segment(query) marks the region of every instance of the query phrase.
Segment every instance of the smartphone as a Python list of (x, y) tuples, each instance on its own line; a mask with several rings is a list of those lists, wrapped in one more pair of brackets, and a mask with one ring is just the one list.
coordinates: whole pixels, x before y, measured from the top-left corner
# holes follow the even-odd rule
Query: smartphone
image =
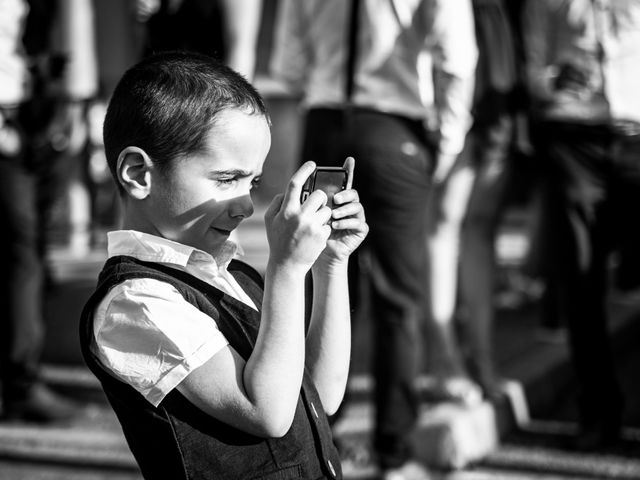
[(314, 190), (323, 190), (326, 194), (328, 198), (327, 205), (334, 208), (333, 196), (346, 188), (348, 179), (348, 173), (346, 169), (342, 167), (334, 167), (318, 166), (312, 175), (311, 174), (303, 186), (301, 196), (301, 203), (305, 201)]

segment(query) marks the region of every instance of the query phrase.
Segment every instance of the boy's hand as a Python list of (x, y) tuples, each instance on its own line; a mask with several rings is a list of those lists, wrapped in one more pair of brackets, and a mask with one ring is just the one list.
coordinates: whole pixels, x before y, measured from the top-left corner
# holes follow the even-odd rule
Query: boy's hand
[(358, 192), (352, 188), (353, 176), (355, 162), (352, 157), (348, 157), (343, 165), (348, 170), (348, 183), (346, 189), (336, 194), (333, 200), (336, 206), (332, 211), (330, 223), (332, 231), (322, 255), (323, 260), (330, 262), (347, 260), (349, 256), (362, 242), (368, 233), (369, 229), (365, 219), (364, 209), (359, 200)]
[(309, 270), (327, 244), (328, 239), (331, 233), (331, 228), (328, 223), (331, 218), (332, 212), (327, 205), (327, 195), (321, 191), (314, 191), (302, 205), (300, 201), (301, 190), (306, 180), (314, 171), (316, 166), (314, 162), (306, 162), (293, 175), (284, 194), (276, 196), (265, 214), (265, 221), (270, 252), (269, 261), (279, 265), (285, 264), (303, 268), (305, 272)]

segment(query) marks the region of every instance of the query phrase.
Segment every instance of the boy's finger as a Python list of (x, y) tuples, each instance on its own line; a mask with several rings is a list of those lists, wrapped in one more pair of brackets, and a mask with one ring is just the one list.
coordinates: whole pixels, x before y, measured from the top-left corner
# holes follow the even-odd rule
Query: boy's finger
[(270, 219), (275, 217), (279, 211), (282, 205), (284, 197), (284, 194), (280, 193), (275, 196), (269, 206), (264, 215), (265, 219)]
[(359, 202), (359, 195), (357, 191), (353, 189), (344, 190), (339, 192), (334, 195), (333, 200), (336, 205), (340, 205), (345, 204), (351, 202)]
[(331, 219), (332, 213), (331, 209), (329, 207), (325, 206), (321, 208), (316, 212), (316, 213), (318, 220), (321, 225), (325, 225), (329, 223)]
[(354, 232), (367, 232), (368, 228), (367, 224), (360, 218), (347, 218), (343, 219), (331, 221), (331, 226), (333, 230), (350, 230)]
[(313, 212), (317, 211), (323, 207), (326, 206), (328, 198), (325, 192), (321, 190), (317, 190), (312, 192), (310, 196), (306, 199), (301, 208), (301, 211), (309, 211)]
[(353, 184), (353, 179), (355, 164), (355, 159), (352, 157), (347, 157), (343, 165), (343, 166), (347, 171), (348, 176), (347, 177), (347, 184), (345, 189), (351, 189)]
[(337, 220), (338, 219), (354, 216), (364, 216), (364, 211), (362, 207), (358, 202), (352, 202), (334, 209), (332, 213), (332, 217)]
[(293, 174), (288, 184), (284, 197), (283, 203), (285, 208), (293, 203), (295, 205), (299, 205), (299, 201), (304, 184), (310, 175), (314, 172), (316, 165), (313, 161), (307, 161)]

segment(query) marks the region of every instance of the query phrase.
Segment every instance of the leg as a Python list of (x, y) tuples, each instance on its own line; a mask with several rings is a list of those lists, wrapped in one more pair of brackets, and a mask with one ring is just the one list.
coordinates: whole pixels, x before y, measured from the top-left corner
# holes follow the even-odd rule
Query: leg
[(352, 126), (354, 130), (352, 155), (356, 158), (355, 186), (359, 192), (371, 227), (366, 246), (371, 254), (371, 323), (374, 330), (374, 371), (376, 382), (376, 419), (374, 442), (383, 468), (392, 468), (404, 464), (411, 456), (411, 434), (417, 418), (419, 403), (414, 383), (419, 372), (421, 347), (421, 326), (424, 313), (423, 300), (426, 263), (424, 244), (425, 238), (425, 208), (432, 160), (421, 137), (422, 125), (383, 114), (360, 112), (354, 114)]
[(563, 202), (559, 207), (565, 218), (561, 224), (566, 227), (566, 234), (561, 237), (559, 246), (563, 259), (559, 279), (559, 292), (561, 308), (566, 314), (573, 363), (579, 383), (579, 403), (582, 427), (587, 431), (597, 431), (597, 441), (615, 433), (619, 427), (622, 402), (620, 388), (615, 376), (612, 354), (608, 338), (605, 298), (606, 292), (606, 263), (611, 241), (611, 211), (616, 209), (609, 201), (611, 183), (610, 142), (609, 134), (593, 127), (560, 127), (556, 125), (550, 129), (548, 139), (549, 155), (557, 169), (551, 182), (561, 190)]
[(431, 359), (436, 376), (444, 380), (451, 377), (467, 377), (454, 327), (454, 317), (456, 308), (458, 289), (458, 272), (460, 248), (460, 234), (473, 184), (475, 173), (468, 163), (456, 167), (440, 191), (434, 193), (429, 202), (429, 235), (427, 241), (427, 248), (429, 259), (428, 292), (427, 298), (430, 306), (429, 325), (430, 340), (429, 344), (432, 350)]
[(5, 233), (1, 237), (0, 255), (3, 274), (0, 281), (2, 332), (3, 345), (0, 365), (4, 400), (22, 396), (35, 382), (43, 338), (43, 323), (41, 311), (42, 291), (42, 267), (38, 250), (38, 220), (36, 210), (36, 197), (33, 178), (22, 167), (16, 159), (0, 159), (0, 207), (5, 227)]
[(487, 397), (494, 398), (499, 395), (493, 356), (494, 291), (495, 279), (495, 233), (502, 213), (510, 178), (510, 169), (507, 158), (511, 135), (511, 120), (506, 116), (490, 130), (494, 133), (489, 136), (474, 136), (477, 142), (474, 150), (479, 164), (462, 232), (462, 245), (460, 263), (460, 297), (468, 311), (466, 326), (466, 349), (468, 353), (468, 366), (472, 377), (480, 386)]
[(5, 232), (0, 241), (0, 263), (4, 272), (0, 286), (0, 337), (3, 343), (0, 358), (0, 378), (3, 384), (4, 416), (19, 419), (46, 421), (69, 418), (76, 413), (76, 406), (47, 389), (38, 378), (39, 363), (44, 339), (43, 302), (44, 259), (43, 250), (43, 220), (39, 213), (40, 200), (42, 193), (39, 172), (34, 168), (37, 163), (32, 144), (25, 148), (24, 158), (0, 158), (0, 212), (5, 223)]

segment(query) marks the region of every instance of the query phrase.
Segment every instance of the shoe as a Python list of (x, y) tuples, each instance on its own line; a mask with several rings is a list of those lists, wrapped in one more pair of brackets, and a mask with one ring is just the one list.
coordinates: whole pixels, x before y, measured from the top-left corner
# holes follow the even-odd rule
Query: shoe
[(338, 452), (342, 465), (343, 472), (346, 476), (346, 472), (351, 471), (355, 472), (364, 469), (368, 469), (376, 464), (371, 446), (367, 443), (360, 440), (345, 439), (340, 435), (334, 433), (334, 443)]
[(479, 386), (469, 379), (464, 377), (452, 377), (437, 381), (433, 392), (437, 400), (443, 402), (450, 402), (469, 407), (479, 405), (482, 401), (483, 396)]
[(571, 438), (568, 445), (569, 449), (582, 452), (591, 452), (613, 447), (621, 440), (620, 433), (620, 427), (616, 425), (606, 424), (599, 424), (595, 425), (582, 427), (576, 436)]
[(56, 393), (43, 384), (36, 384), (18, 398), (4, 397), (3, 407), (2, 420), (23, 421), (41, 423), (46, 423), (64, 421), (69, 420), (77, 416), (79, 410), (76, 403)]
[(416, 461), (412, 460), (406, 462), (399, 467), (390, 469), (383, 470), (381, 480), (430, 480), (431, 477), (426, 467)]

